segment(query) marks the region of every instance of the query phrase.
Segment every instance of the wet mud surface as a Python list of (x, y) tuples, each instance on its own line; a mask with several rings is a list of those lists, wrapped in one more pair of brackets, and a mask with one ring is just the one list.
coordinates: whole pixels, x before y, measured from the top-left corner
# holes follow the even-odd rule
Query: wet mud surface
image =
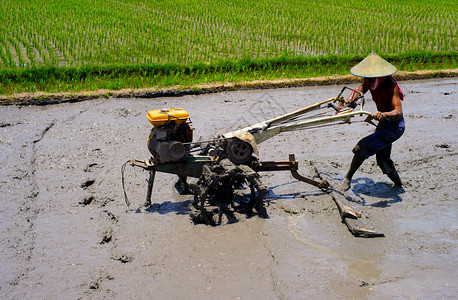
[[(125, 205), (121, 183), (121, 166), (127, 159), (149, 159), (146, 141), (150, 128), (146, 115), (147, 110), (179, 106), (189, 112), (195, 129), (194, 139), (205, 139), (273, 117), (337, 95), (342, 86), (313, 87), (231, 92), (174, 98), (97, 100), (40, 107), (0, 106), (1, 193), (0, 198), (0, 261), (2, 268), (0, 279), (0, 297), (4, 299), (77, 299), (130, 298), (221, 299), (400, 298), (416, 299), (455, 298), (458, 293), (458, 258), (457, 191), (457, 79), (445, 79), (399, 82), (406, 96), (403, 106), (406, 122), (406, 133), (394, 144), (392, 157), (405, 184), (403, 188), (395, 188), (379, 169), (374, 158), (370, 158), (355, 175), (350, 193), (355, 207), (367, 210), (386, 236), (381, 238), (355, 238), (341, 221), (335, 203), (317, 188), (297, 181), (288, 172), (262, 173), (261, 180), (269, 190), (265, 205), (270, 218), (246, 217), (235, 223), (216, 227), (192, 223), (188, 208), (193, 196), (179, 194), (174, 187), (176, 176), (157, 173), (150, 211), (139, 209), (145, 200), (147, 172), (129, 167), (126, 171), (126, 185), (131, 207)], [(371, 125), (359, 122), (281, 134), (259, 145), (261, 160), (288, 160), (288, 153), (295, 153), (301, 175), (313, 177), (315, 166), (329, 173), (336, 182), (340, 181), (348, 168), (354, 144), (374, 129)], [(369, 101), (365, 110), (375, 111), (374, 103)]]

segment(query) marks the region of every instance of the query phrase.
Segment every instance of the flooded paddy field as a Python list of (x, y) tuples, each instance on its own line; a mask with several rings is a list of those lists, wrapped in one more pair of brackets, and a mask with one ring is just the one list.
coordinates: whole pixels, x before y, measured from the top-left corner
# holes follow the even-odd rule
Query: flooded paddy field
[[(179, 194), (174, 187), (176, 176), (157, 173), (150, 211), (139, 209), (145, 200), (147, 172), (127, 167), (126, 172), (126, 190), (132, 205), (126, 207), (121, 182), (121, 165), (129, 159), (147, 159), (150, 155), (145, 144), (151, 127), (146, 117), (147, 110), (180, 106), (187, 110), (193, 122), (194, 140), (210, 138), (336, 96), (343, 86), (312, 87), (230, 92), (206, 95), (148, 99), (106, 99), (46, 106), (0, 106), (1, 193), (0, 198), (0, 261), (2, 268), (0, 279), (0, 296), (4, 299), (94, 299), (111, 298), (226, 299), (397, 298), (406, 299), (455, 298), (458, 292), (457, 166), (457, 103), (458, 79), (403, 81), (399, 84), (406, 95), (403, 105), (407, 131), (393, 146), (392, 157), (404, 182), (404, 188), (395, 188), (377, 166), (374, 157), (370, 158), (355, 175), (350, 193), (355, 207), (368, 211), (386, 237), (366, 239), (354, 237), (342, 223), (335, 202), (319, 189), (296, 180), (287, 172), (261, 173), (261, 181), (270, 189), (265, 204), (270, 218), (247, 217), (236, 223), (215, 227), (192, 223), (188, 208), (193, 196)], [(370, 124), (356, 122), (281, 134), (259, 145), (260, 160), (288, 160), (288, 153), (294, 153), (299, 163), (299, 173), (312, 178), (315, 166), (329, 173), (337, 183), (347, 171), (352, 155), (351, 150), (358, 140), (373, 130)], [(366, 110), (375, 112), (375, 103), (368, 101)]]

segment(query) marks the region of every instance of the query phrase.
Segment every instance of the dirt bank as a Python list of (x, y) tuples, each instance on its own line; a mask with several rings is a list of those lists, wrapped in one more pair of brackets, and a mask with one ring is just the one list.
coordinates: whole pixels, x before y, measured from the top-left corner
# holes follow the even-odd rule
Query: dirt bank
[[(41, 92), (16, 94), (7, 96), (0, 94), (0, 105), (45, 105), (63, 103), (71, 103), (102, 98), (148, 98), (177, 97), (187, 95), (199, 95), (231, 91), (280, 88), (303, 87), (307, 86), (347, 84), (353, 84), (361, 80), (357, 77), (349, 74), (347, 75), (338, 75), (309, 78), (283, 79), (271, 80), (259, 80), (244, 82), (233, 82), (223, 83), (215, 82), (202, 84), (198, 84), (194, 86), (176, 86), (165, 89), (156, 87), (140, 89), (104, 90), (74, 92), (46, 93)], [(458, 77), (458, 69), (451, 69), (449, 70), (425, 70), (412, 72), (402, 71), (397, 72), (395, 76), (397, 80), (406, 80)]]
[[(458, 233), (456, 200), (458, 123), (456, 103), (458, 79), (452, 78), (399, 82), (407, 97), (403, 103), (407, 127), (405, 135), (394, 144), (394, 159), (405, 184), (403, 189), (394, 189), (371, 158), (354, 177), (351, 194), (357, 201), (353, 204), (368, 211), (386, 236), (372, 239), (354, 238), (340, 220), (335, 204), (317, 188), (295, 181), (288, 172), (263, 173), (261, 180), (270, 190), (266, 203), (270, 219), (248, 218), (238, 223), (217, 227), (194, 225), (190, 220), (188, 206), (193, 197), (179, 195), (174, 188), (175, 176), (157, 174), (153, 196), (153, 209), (149, 212), (137, 210), (144, 201), (147, 173), (136, 169), (127, 168), (127, 191), (133, 204), (127, 209), (122, 194), (120, 168), (125, 161), (132, 158), (144, 159), (150, 157), (145, 142), (151, 128), (145, 116), (148, 110), (169, 107), (183, 107), (190, 113), (195, 130), (195, 139), (204, 139), (335, 96), (343, 85), (226, 92), (202, 95), (148, 99), (105, 99), (48, 106), (0, 106), (1, 191), (0, 198), (0, 261), (2, 268), (0, 279), (0, 294), (2, 299), (99, 299), (103, 298), (178, 299), (222, 299), (405, 298), (412, 299), (455, 298), (457, 294)], [(281, 134), (258, 146), (262, 160), (287, 159), (289, 153), (296, 153), (302, 175), (312, 176), (315, 164), (340, 181), (348, 166), (352, 148), (359, 138), (373, 130), (368, 124), (355, 123)], [(366, 110), (374, 111), (374, 102), (369, 102)]]

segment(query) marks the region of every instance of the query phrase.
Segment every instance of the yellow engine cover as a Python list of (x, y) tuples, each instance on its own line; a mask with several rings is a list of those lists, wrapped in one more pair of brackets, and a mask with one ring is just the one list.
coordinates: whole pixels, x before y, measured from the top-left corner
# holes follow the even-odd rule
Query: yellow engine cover
[(186, 121), (189, 117), (188, 113), (184, 109), (178, 108), (170, 108), (166, 109), (161, 109), (148, 111), (147, 117), (151, 124), (155, 126), (161, 126), (169, 124), (173, 122), (176, 124), (180, 124)]

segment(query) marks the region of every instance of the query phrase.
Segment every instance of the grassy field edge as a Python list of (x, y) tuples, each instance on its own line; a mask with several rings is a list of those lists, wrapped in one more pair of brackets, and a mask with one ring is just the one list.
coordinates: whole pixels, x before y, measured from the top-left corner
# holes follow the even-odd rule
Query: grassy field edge
[[(307, 57), (303, 56), (254, 59), (255, 58), (243, 58), (236, 60), (223, 60), (213, 63), (206, 63), (178, 64), (174, 63), (87, 65), (76, 67), (58, 67), (46, 65), (21, 69), (0, 69), (0, 94), (7, 95), (41, 92), (51, 93), (66, 92), (94, 91), (102, 89), (110, 90), (135, 89), (158, 87), (164, 89), (179, 85), (184, 86), (193, 86), (213, 82), (240, 82), (258, 80), (274, 80), (280, 78), (305, 78), (348, 74), (349, 69), (363, 59), (365, 55), (347, 56), (328, 55), (330, 56)], [(401, 71), (435, 70), (452, 69), (457, 67), (458, 51), (451, 52), (428, 52), (406, 53), (383, 56)]]
[[(353, 84), (361, 82), (361, 78), (349, 74), (347, 75), (341, 75), (323, 76), (307, 78), (289, 78), (269, 80), (260, 80), (229, 82), (214, 82), (191, 85), (177, 85), (166, 88), (155, 87), (149, 88), (113, 90), (102, 89), (91, 91), (48, 93), (43, 92), (29, 93), (24, 93), (9, 95), (0, 95), (0, 105), (46, 105), (70, 102), (76, 102), (104, 98), (147, 98), (170, 97), (177, 97), (187, 95), (193, 95), (214, 93), (226, 91), (257, 89), (284, 88), (294, 87), (324, 85)], [(398, 72), (393, 76), (398, 80), (405, 80), (428, 79), (454, 77), (458, 77), (458, 69), (437, 70), (403, 71)]]

